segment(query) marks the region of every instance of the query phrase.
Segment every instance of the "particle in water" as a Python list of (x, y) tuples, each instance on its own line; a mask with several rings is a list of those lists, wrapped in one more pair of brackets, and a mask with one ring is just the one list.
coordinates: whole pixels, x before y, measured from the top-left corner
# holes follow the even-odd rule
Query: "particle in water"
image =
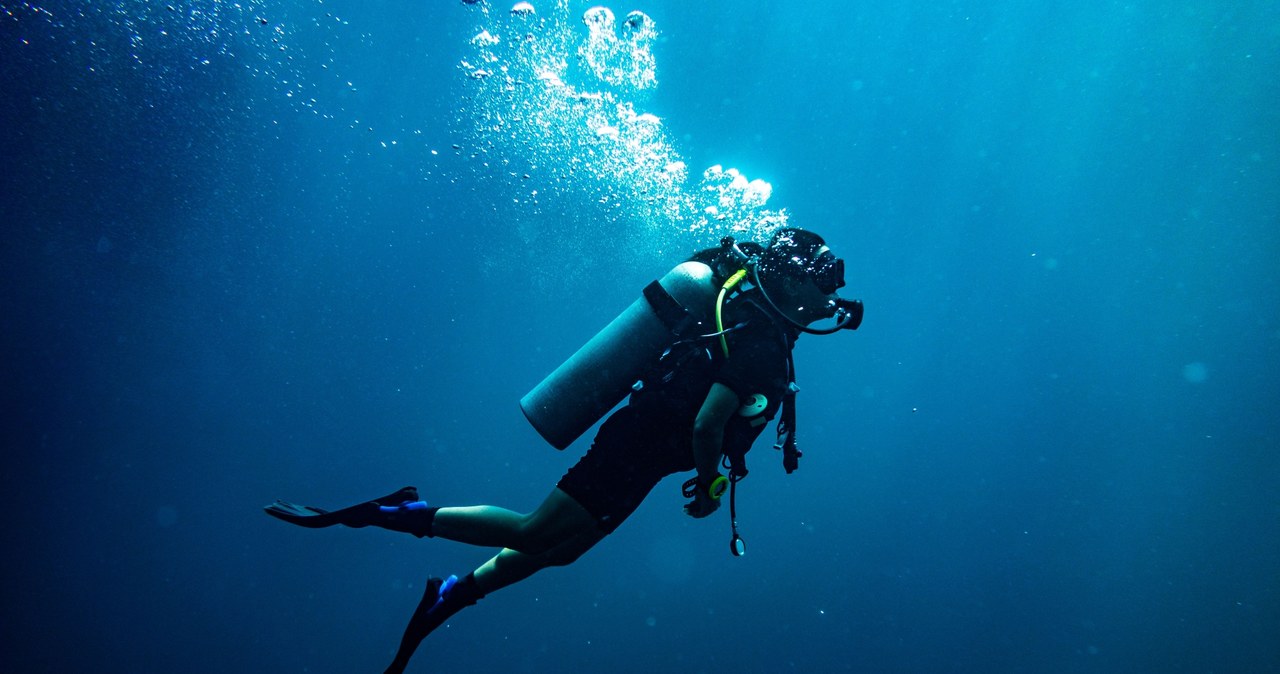
[(518, 2), (511, 8), (510, 13), (514, 15), (520, 15), (524, 16), (533, 15), (536, 13), (532, 4), (528, 2)]

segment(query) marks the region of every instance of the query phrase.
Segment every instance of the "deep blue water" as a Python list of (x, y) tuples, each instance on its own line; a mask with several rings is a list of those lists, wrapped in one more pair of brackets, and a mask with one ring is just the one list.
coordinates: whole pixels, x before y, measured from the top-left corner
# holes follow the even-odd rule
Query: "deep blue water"
[[(681, 515), (677, 479), (662, 484), (630, 522), (580, 561), (489, 597), (427, 641), (410, 671), (823, 672), (1268, 672), (1280, 670), (1280, 385), (1280, 83), (1280, 11), (1274, 3), (807, 3), (650, 0), (639, 5), (656, 23), (657, 86), (626, 99), (662, 120), (663, 137), (695, 176), (718, 164), (772, 184), (770, 207), (823, 234), (849, 264), (849, 291), (867, 303), (860, 331), (801, 341), (797, 349), (802, 470), (786, 477), (763, 439), (738, 497), (748, 557), (729, 557), (725, 516), (696, 522)], [(725, 233), (654, 215), (639, 172), (591, 173), (601, 159), (555, 134), (583, 132), (572, 118), (547, 131), (554, 147), (479, 126), (489, 80), (468, 78), (472, 36), (515, 19), (453, 2), (4, 2), (0, 14), (0, 312), (8, 355), (3, 361), (4, 523), (9, 539), (2, 599), (5, 671), (375, 672), (386, 666), (428, 574), (466, 573), (492, 552), (380, 531), (295, 530), (260, 514), (273, 498), (339, 506), (414, 483), (431, 502), (534, 508), (587, 443), (556, 453), (526, 425), (517, 399), (683, 255)]]

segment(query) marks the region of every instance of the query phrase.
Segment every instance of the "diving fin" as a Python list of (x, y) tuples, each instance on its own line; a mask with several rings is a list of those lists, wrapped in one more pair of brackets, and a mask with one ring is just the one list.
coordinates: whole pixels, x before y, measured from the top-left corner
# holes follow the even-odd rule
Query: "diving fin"
[(473, 605), (485, 595), (478, 589), (473, 573), (462, 579), (452, 575), (445, 579), (429, 577), (423, 597), (416, 609), (404, 633), (398, 650), (393, 661), (383, 674), (402, 674), (412, 656), (426, 636), (442, 625), (451, 617), (464, 608)]
[(420, 501), (416, 487), (407, 486), (392, 494), (370, 501), (333, 511), (315, 507), (299, 505), (280, 500), (263, 508), (266, 513), (288, 523), (308, 528), (324, 528), (340, 524), (355, 528), (382, 524), (384, 508), (395, 509)]

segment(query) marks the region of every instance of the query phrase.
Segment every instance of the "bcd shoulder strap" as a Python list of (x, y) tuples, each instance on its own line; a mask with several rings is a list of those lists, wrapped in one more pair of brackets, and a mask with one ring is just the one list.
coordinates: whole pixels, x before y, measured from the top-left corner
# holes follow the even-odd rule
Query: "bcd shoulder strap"
[(796, 443), (796, 424), (795, 397), (800, 389), (796, 383), (793, 353), (791, 348), (792, 344), (786, 343), (788, 382), (788, 387), (782, 401), (777, 428), (777, 441), (774, 449), (780, 449), (783, 454), (783, 466), (786, 473), (790, 474), (798, 469), (798, 462), (802, 454)]

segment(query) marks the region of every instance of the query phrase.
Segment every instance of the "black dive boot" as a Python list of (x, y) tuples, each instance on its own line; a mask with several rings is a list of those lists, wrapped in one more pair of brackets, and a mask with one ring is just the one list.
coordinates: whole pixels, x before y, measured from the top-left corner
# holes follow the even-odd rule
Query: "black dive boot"
[(340, 524), (354, 528), (373, 526), (412, 534), (418, 537), (430, 537), (436, 509), (419, 500), (416, 487), (405, 487), (390, 495), (335, 511), (309, 506), (303, 506), (280, 500), (263, 508), (267, 514), (295, 525), (310, 528), (324, 528)]
[(460, 580), (455, 575), (443, 580), (436, 578), (428, 578), (426, 590), (405, 631), (395, 658), (383, 674), (402, 674), (412, 656), (423, 639), (463, 608), (473, 605), (485, 596), (478, 588), (473, 573)]

